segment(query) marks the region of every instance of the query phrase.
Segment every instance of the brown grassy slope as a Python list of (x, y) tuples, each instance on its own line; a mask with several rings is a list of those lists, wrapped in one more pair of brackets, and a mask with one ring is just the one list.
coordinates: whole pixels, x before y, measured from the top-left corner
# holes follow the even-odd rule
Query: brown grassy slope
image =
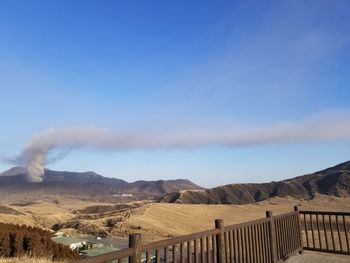
[[(49, 197), (44, 198), (44, 200), (33, 203), (29, 202), (30, 203), (8, 204), (1, 206), (7, 209), (0, 209), (0, 222), (18, 224), (23, 224), (31, 226), (35, 226), (43, 228), (51, 228), (54, 224), (58, 223), (62, 223), (67, 221), (75, 217), (75, 210), (84, 209), (91, 206), (101, 205), (101, 203), (87, 200), (81, 200), (73, 198), (56, 196)], [(111, 205), (113, 204), (106, 203), (106, 205)]]
[(220, 218), (224, 219), (225, 225), (235, 224), (264, 217), (267, 210), (271, 210), (276, 214), (292, 211), (294, 205), (298, 204), (301, 205), (301, 209), (308, 210), (323, 210), (350, 211), (350, 198), (341, 198), (317, 195), (313, 200), (299, 200), (291, 197), (285, 198), (275, 198), (257, 203), (244, 205), (207, 205), (161, 204), (149, 204), (137, 213), (132, 214), (130, 218), (124, 223), (123, 228), (128, 229), (136, 229), (142, 227), (138, 231), (142, 233), (145, 239), (151, 240), (156, 239), (187, 234), (213, 228), (215, 219)]
[(193, 205), (158, 203), (149, 203), (133, 205), (129, 206), (125, 209), (113, 204), (105, 204), (108, 208), (100, 208), (101, 203), (67, 198), (61, 198), (59, 203), (46, 201), (26, 205), (28, 206), (15, 206), (9, 205), (10, 208), (15, 209), (25, 215), (4, 214), (0, 213), (0, 222), (19, 223), (49, 228), (54, 224), (59, 223), (64, 227), (63, 231), (70, 233), (78, 231), (81, 233), (91, 233), (102, 230), (111, 235), (117, 235), (126, 236), (130, 233), (135, 232), (142, 232), (144, 240), (154, 240), (191, 233), (213, 228), (215, 219), (220, 218), (224, 219), (225, 224), (234, 224), (264, 217), (266, 210), (271, 210), (276, 214), (293, 210), (294, 204), (301, 204), (303, 209), (320, 210), (329, 210), (350, 211), (350, 198), (340, 198), (322, 195), (318, 195), (311, 200), (300, 200), (292, 197), (280, 198), (278, 197), (252, 204), (240, 205), (209, 205), (203, 204)]
[(310, 199), (316, 194), (330, 195), (340, 197), (350, 197), (350, 161), (349, 161), (316, 173), (306, 175), (282, 181), (257, 184), (231, 184), (204, 190), (196, 191), (180, 191), (168, 194), (161, 198), (159, 202), (168, 203), (197, 204), (248, 204), (264, 200), (276, 196), (281, 197), (292, 196), (296, 198)]

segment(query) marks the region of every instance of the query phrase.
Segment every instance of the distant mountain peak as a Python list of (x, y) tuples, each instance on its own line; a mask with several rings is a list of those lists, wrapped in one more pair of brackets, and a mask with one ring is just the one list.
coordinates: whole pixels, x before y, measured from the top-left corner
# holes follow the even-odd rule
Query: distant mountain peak
[(159, 202), (174, 203), (197, 204), (244, 204), (258, 202), (275, 196), (282, 197), (290, 196), (300, 198), (309, 199), (318, 194), (328, 195), (342, 197), (350, 197), (350, 161), (348, 161), (315, 173), (305, 175), (281, 181), (267, 183), (253, 184), (230, 184), (209, 189), (192, 191), (194, 190), (172, 192), (162, 197)]
[(16, 176), (20, 174), (25, 174), (27, 173), (27, 169), (25, 167), (21, 166), (17, 166), (13, 167), (7, 170), (0, 173), (0, 176)]
[(93, 171), (83, 172), (56, 171), (45, 168), (45, 173), (43, 178), (43, 182), (34, 184), (27, 182), (27, 172), (25, 167), (13, 167), (6, 171), (0, 173), (0, 199), (12, 197), (15, 199), (14, 193), (19, 196), (26, 196), (25, 199), (30, 196), (40, 199), (44, 195), (64, 195), (75, 196), (79, 198), (91, 198), (97, 200), (107, 200), (115, 202), (115, 193), (127, 194), (136, 200), (158, 198), (164, 194), (180, 190), (197, 189), (202, 189), (190, 181), (184, 179), (170, 180), (146, 181), (137, 181), (133, 183), (129, 183), (121, 179), (105, 177)]

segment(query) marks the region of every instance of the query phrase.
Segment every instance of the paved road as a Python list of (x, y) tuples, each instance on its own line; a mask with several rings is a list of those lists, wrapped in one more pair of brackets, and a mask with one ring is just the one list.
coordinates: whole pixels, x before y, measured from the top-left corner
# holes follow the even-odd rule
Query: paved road
[(350, 263), (350, 256), (345, 256), (332, 254), (326, 253), (311, 252), (305, 251), (304, 255), (299, 255), (292, 258), (287, 261), (287, 263)]

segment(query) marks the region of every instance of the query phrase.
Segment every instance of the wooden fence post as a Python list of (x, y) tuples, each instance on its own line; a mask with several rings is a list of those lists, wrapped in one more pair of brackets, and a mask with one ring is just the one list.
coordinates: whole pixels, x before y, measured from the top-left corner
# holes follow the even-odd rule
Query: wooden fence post
[(299, 250), (299, 254), (303, 254), (304, 253), (303, 248), (302, 230), (300, 216), (299, 210), (298, 206), (294, 206), (294, 211), (297, 212), (298, 212), (298, 228), (300, 243), (301, 250)]
[(133, 256), (129, 257), (129, 263), (141, 263), (141, 234), (133, 234), (129, 235), (129, 248), (133, 248), (134, 250)]
[(277, 263), (277, 250), (276, 237), (275, 226), (272, 211), (266, 211), (266, 217), (268, 217), (270, 219), (269, 224), (269, 233), (271, 257), (271, 263)]
[(224, 236), (224, 232), (223, 227), (224, 229), (224, 224), (223, 219), (216, 219), (215, 222), (215, 228), (220, 230), (219, 234), (216, 235), (217, 251), (217, 263), (225, 263), (225, 259)]

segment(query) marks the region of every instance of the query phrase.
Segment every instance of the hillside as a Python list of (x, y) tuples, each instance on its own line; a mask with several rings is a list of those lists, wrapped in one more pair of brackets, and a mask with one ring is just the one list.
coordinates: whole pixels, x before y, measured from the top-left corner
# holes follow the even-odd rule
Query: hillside
[(301, 176), (286, 180), (275, 182), (256, 184), (232, 184), (216, 187), (211, 189), (188, 191), (179, 191), (168, 194), (161, 198), (159, 202), (168, 203), (199, 204), (248, 204), (264, 200), (273, 197), (284, 197), (288, 196), (305, 199), (309, 199), (318, 194), (329, 195), (339, 197), (350, 197), (350, 161), (349, 161), (330, 168), (314, 173)]
[(0, 257), (21, 257), (26, 256), (44, 258), (42, 257), (50, 258), (55, 261), (58, 260), (76, 259), (80, 257), (77, 251), (72, 251), (69, 247), (58, 244), (52, 241), (53, 234), (49, 231), (34, 227), (30, 227), (23, 225), (19, 225), (4, 223), (0, 223)]
[(190, 181), (181, 179), (175, 180), (143, 181), (138, 181), (130, 183), (120, 179), (105, 177), (94, 172), (83, 172), (53, 171), (45, 168), (44, 179), (42, 183), (31, 183), (27, 182), (26, 168), (22, 167), (14, 167), (6, 171), (0, 173), (0, 200), (4, 203), (16, 202), (24, 200), (29, 201), (44, 200), (46, 196), (51, 197), (56, 196), (60, 197), (65, 196), (75, 197), (82, 199), (113, 202), (118, 201), (124, 202), (129, 200), (150, 199), (157, 198), (168, 193), (181, 190), (198, 189), (202, 189)]

